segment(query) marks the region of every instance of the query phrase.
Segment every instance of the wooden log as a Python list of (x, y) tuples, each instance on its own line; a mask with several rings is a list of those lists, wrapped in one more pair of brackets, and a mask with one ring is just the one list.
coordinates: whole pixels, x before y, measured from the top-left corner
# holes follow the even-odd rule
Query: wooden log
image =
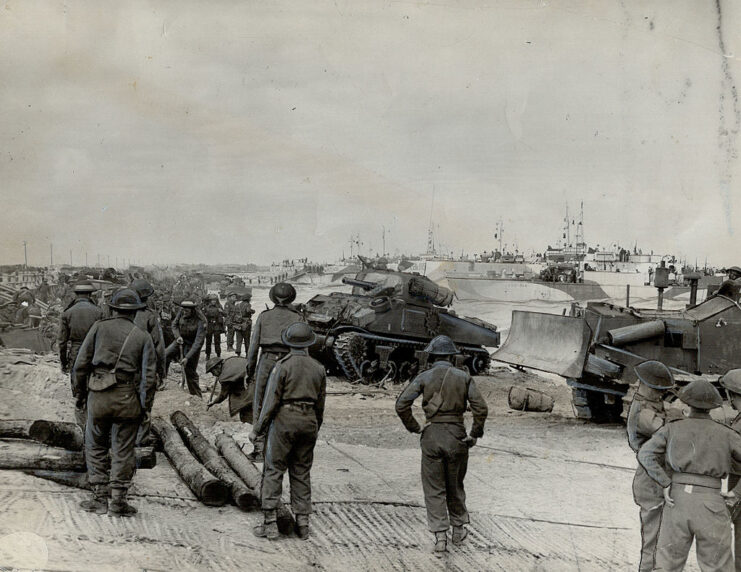
[(91, 487), (89, 483), (87, 473), (60, 471), (30, 470), (32, 471), (24, 471), (25, 473), (33, 476), (39, 478), (52, 481), (64, 485), (91, 491)]
[[(59, 471), (86, 472), (87, 469), (83, 453), (49, 446), (28, 440), (15, 439), (13, 440), (0, 440), (0, 469), (17, 470), (44, 470)], [(140, 469), (150, 469), (156, 465), (156, 455), (153, 447), (135, 448), (136, 466)]]
[(31, 439), (50, 446), (59, 447), (74, 451), (83, 451), (84, 443), (82, 430), (75, 423), (41, 420), (2, 420), (0, 424), (0, 438), (8, 438)]
[[(236, 442), (231, 436), (222, 433), (216, 436), (216, 445), (218, 450), (230, 466), (254, 493), (259, 503), (262, 480), (262, 473), (249, 458), (245, 455)], [(295, 521), (291, 511), (285, 504), (281, 504), (278, 510), (278, 525), (282, 534), (290, 534), (294, 529), (295, 525)]]
[(230, 490), (226, 484), (212, 475), (190, 452), (180, 437), (177, 431), (162, 418), (157, 417), (152, 420), (152, 428), (162, 443), (164, 451), (177, 473), (199, 500), (209, 506), (222, 506), (227, 502)]
[(258, 505), (256, 496), (221, 457), (216, 449), (202, 434), (199, 430), (182, 411), (174, 411), (171, 416), (172, 422), (189, 448), (208, 470), (224, 482), (230, 489), (232, 498), (237, 506), (245, 511)]

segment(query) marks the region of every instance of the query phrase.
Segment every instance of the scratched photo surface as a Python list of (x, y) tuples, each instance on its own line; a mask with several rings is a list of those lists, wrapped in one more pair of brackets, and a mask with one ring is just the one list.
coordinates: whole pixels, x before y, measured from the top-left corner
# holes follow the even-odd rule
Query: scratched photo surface
[[(23, 265), (55, 280), (61, 266), (169, 271), (180, 265), (240, 266), (252, 289), (253, 323), (270, 303), (270, 280), (295, 278), (298, 302), (352, 288), (342, 282), (357, 256), (402, 261), (455, 294), (451, 310), (496, 325), (503, 344), (514, 325), (513, 310), (562, 315), (576, 299), (560, 286), (534, 298), (514, 287), (498, 297), (484, 279), (502, 270), (475, 266), (496, 250), (528, 261), (569, 242), (636, 255), (651, 255), (719, 275), (741, 262), (739, 239), (741, 4), (728, 0), (411, 1), (145, 2), (7, 2), (0, 4), (0, 159), (0, 262), (6, 287)], [(407, 432), (395, 412), (395, 400), (407, 383), (382, 383), (364, 393), (330, 371), (325, 417), (313, 456), (311, 538), (304, 542), (291, 535), (273, 542), (253, 536), (252, 528), (263, 521), (260, 508), (210, 507), (200, 502), (160, 451), (155, 468), (137, 471), (130, 494), (139, 514), (128, 520), (83, 512), (79, 472), (48, 480), (16, 470), (3, 470), (0, 485), (0, 567), (63, 570), (272, 570), (316, 568), (330, 570), (632, 570), (640, 565), (641, 525), (631, 486), (637, 462), (621, 418), (598, 424), (580, 420), (564, 365), (519, 370), (514, 349), (473, 377), (489, 409), (484, 436), (471, 450), (465, 483), (470, 535), (441, 559), (434, 556), (420, 477), (420, 438)], [(75, 422), (73, 397), (57, 356), (14, 353), (0, 347), (0, 423), (17, 418)], [(172, 411), (184, 411), (212, 444), (223, 431), (249, 450), (250, 425), (180, 390), (177, 364), (155, 401), (153, 415), (169, 420)], [(507, 403), (512, 385), (542, 392), (554, 400), (550, 412), (514, 411)], [(653, 284), (599, 290), (616, 303), (658, 304)], [(18, 467), (15, 445), (0, 438), (0, 462)], [(665, 308), (685, 308), (690, 286), (665, 298)], [(205, 400), (215, 382), (202, 355), (199, 367)], [(712, 413), (719, 420), (734, 418), (729, 405)], [(564, 346), (553, 343), (550, 358), (557, 359)], [(686, 569), (698, 570), (693, 554)]]

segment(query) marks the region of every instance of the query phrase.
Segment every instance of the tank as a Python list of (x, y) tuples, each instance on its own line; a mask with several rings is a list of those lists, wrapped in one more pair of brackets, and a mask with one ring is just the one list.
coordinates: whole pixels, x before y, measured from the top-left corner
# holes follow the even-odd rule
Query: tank
[(681, 310), (639, 309), (592, 301), (585, 306), (573, 305), (569, 316), (514, 311), (509, 336), (500, 349), (491, 356), (494, 360), (562, 375), (572, 389), (572, 401), (577, 417), (599, 422), (618, 421), (625, 416), (638, 382), (632, 367), (646, 360), (658, 360), (668, 365), (680, 386), (701, 376), (714, 383), (730, 369), (741, 368), (741, 307), (736, 298), (717, 294), (696, 305), (692, 303)]
[(426, 367), (427, 357), (423, 350), (432, 337), (443, 334), (449, 336), (461, 350), (457, 365), (466, 369), (472, 374), (483, 374), (489, 369), (490, 357), (487, 348), (497, 348), (501, 339), (496, 326), (475, 318), (461, 317), (448, 308), (453, 300), (453, 292), (419, 274), (378, 269), (367, 269), (356, 274), (355, 278), (344, 278), (343, 283), (353, 286), (351, 294), (336, 292), (314, 296), (303, 307), (305, 318), (319, 336), (319, 345), (311, 352), (335, 374), (346, 377), (350, 382), (377, 383), (385, 381), (404, 382)]

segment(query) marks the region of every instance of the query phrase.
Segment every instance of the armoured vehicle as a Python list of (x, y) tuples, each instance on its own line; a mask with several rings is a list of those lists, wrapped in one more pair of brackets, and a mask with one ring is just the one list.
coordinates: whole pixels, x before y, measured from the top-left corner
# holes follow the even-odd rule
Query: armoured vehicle
[(343, 278), (343, 283), (354, 286), (350, 294), (337, 292), (313, 297), (304, 306), (303, 311), (307, 321), (323, 339), (322, 347), (314, 352), (318, 358), (335, 373), (355, 382), (371, 383), (383, 380), (407, 381), (426, 365), (426, 354), (422, 351), (430, 339), (441, 333), (451, 337), (461, 350), (459, 365), (467, 368), (473, 375), (487, 372), (490, 360), (487, 348), (498, 347), (501, 338), (495, 326), (475, 318), (463, 318), (447, 308), (452, 303), (453, 293), (419, 274), (368, 268), (356, 274), (355, 279)]
[[(668, 365), (681, 385), (701, 375), (712, 381), (729, 370), (741, 367), (741, 307), (735, 297), (716, 295), (695, 306), (693, 295), (689, 306), (680, 310), (665, 310), (661, 308), (645, 310), (592, 301), (585, 306), (572, 305), (571, 315), (556, 315), (514, 310), (509, 336), (500, 349), (491, 356), (495, 360), (564, 376), (572, 390), (572, 401), (577, 417), (599, 421), (616, 421), (625, 414), (637, 381), (632, 367), (645, 360), (659, 360)], [(697, 280), (693, 280), (693, 294), (697, 288)]]

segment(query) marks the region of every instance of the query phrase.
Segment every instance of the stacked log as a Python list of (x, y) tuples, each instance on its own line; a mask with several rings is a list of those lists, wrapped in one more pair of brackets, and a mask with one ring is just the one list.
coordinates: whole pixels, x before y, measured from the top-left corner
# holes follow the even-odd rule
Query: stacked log
[(0, 438), (30, 439), (48, 445), (62, 448), (73, 451), (83, 451), (84, 441), (82, 430), (74, 423), (39, 420), (1, 420), (0, 425)]
[(222, 506), (227, 502), (230, 491), (226, 484), (211, 474), (191, 453), (175, 429), (161, 418), (153, 418), (152, 423), (152, 428), (159, 438), (165, 453), (178, 474), (198, 499), (208, 506)]
[(229, 487), (233, 500), (239, 508), (246, 510), (259, 505), (259, 495), (255, 495), (255, 490), (247, 487), (238, 476), (219, 454), (215, 447), (206, 439), (198, 429), (182, 411), (175, 411), (171, 416), (172, 422), (189, 448), (208, 470), (216, 476)]
[[(68, 472), (83, 472), (87, 470), (83, 453), (78, 451), (71, 451), (24, 440), (2, 440), (0, 444), (0, 469), (11, 470), (42, 470)], [(156, 464), (156, 457), (153, 447), (135, 448), (137, 468), (144, 469), (153, 468)]]

